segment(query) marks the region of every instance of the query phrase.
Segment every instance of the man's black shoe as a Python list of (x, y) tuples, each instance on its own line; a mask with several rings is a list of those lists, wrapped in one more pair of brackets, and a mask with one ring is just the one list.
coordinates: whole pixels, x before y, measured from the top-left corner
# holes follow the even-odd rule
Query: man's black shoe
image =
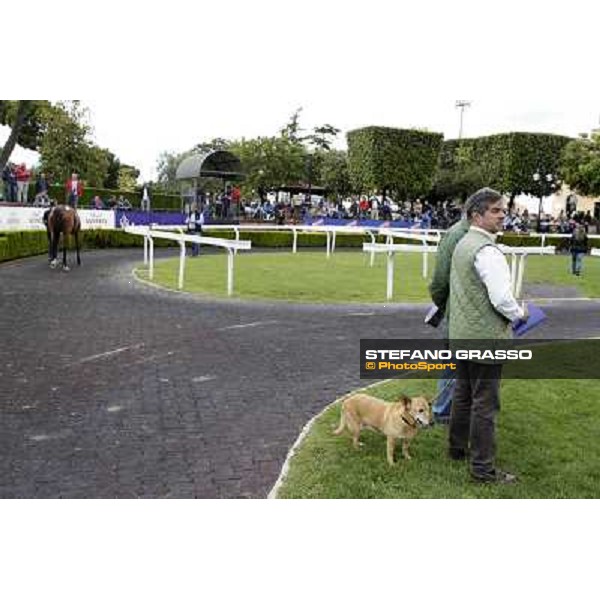
[(490, 476), (483, 477), (479, 477), (474, 475), (471, 476), (472, 482), (480, 484), (512, 484), (517, 483), (518, 479), (517, 479), (516, 475), (506, 472), (496, 470), (494, 474)]
[(452, 460), (458, 461), (462, 461), (466, 460), (468, 456), (468, 452), (464, 449), (450, 448), (448, 451), (448, 457)]

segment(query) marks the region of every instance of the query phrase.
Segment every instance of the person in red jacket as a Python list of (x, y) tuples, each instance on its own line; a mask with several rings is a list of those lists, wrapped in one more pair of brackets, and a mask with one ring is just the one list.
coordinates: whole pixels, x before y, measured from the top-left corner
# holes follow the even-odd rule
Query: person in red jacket
[(83, 186), (76, 172), (73, 172), (70, 179), (68, 179), (65, 185), (66, 196), (69, 205), (75, 208), (77, 208), (79, 201), (83, 194)]
[(31, 174), (24, 163), (23, 163), (16, 167), (15, 173), (17, 182), (17, 201), (20, 203), (28, 203), (28, 188)]

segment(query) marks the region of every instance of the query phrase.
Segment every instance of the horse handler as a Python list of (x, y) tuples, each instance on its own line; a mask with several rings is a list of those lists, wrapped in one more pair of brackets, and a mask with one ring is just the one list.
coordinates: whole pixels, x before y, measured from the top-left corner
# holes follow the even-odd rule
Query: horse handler
[[(193, 211), (190, 214), (187, 219), (187, 228), (189, 233), (193, 234), (197, 234), (199, 237), (202, 232), (202, 228), (205, 222), (204, 213), (200, 211), (198, 207), (195, 207)], [(200, 243), (192, 243), (191, 254), (194, 257), (199, 255), (200, 251)]]
[(52, 261), (53, 257), (52, 252), (52, 243), (51, 234), (48, 222), (50, 214), (54, 207), (56, 203), (54, 200), (50, 200), (50, 206), (44, 211), (43, 216), (43, 222), (46, 229), (48, 244), (48, 262)]

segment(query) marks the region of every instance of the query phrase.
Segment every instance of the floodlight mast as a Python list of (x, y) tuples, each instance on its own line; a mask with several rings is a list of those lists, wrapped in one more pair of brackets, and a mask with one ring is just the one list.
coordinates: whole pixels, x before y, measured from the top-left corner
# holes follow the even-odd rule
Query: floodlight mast
[(456, 108), (460, 108), (460, 121), (459, 134), (458, 139), (460, 140), (462, 138), (463, 122), (463, 116), (465, 108), (466, 108), (470, 107), (471, 103), (471, 101), (461, 100), (457, 100), (455, 106)]

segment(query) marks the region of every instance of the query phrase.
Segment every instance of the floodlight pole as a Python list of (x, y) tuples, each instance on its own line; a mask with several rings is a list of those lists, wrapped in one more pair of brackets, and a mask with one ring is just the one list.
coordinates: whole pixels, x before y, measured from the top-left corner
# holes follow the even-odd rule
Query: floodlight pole
[(462, 100), (457, 100), (455, 106), (455, 107), (460, 108), (460, 123), (458, 139), (460, 140), (462, 137), (463, 123), (463, 119), (464, 109), (470, 107), (471, 103), (470, 101)]

